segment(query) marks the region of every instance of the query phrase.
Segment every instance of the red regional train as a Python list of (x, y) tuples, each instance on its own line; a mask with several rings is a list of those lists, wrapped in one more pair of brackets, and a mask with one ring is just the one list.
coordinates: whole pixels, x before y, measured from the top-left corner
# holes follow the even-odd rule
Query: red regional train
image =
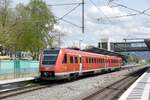
[(66, 48), (62, 48), (60, 49), (45, 49), (41, 51), (40, 58), (40, 65), (39, 69), (41, 76), (40, 74), (40, 78), (45, 80), (62, 79), (66, 79), (64, 78), (72, 79), (76, 78), (79, 76), (86, 74), (93, 73), (91, 74), (102, 72), (100, 71), (105, 71), (117, 69), (120, 69), (122, 64), (122, 60), (121, 57), (111, 56), (99, 54), (87, 52), (79, 50), (68, 49)]

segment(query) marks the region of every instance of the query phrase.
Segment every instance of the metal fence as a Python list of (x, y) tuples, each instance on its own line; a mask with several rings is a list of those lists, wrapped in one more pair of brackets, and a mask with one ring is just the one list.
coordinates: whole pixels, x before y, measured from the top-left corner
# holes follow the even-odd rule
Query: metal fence
[(38, 75), (39, 67), (39, 61), (35, 61), (23, 60), (0, 60), (0, 79), (7, 79), (14, 78), (29, 77), (36, 76)]

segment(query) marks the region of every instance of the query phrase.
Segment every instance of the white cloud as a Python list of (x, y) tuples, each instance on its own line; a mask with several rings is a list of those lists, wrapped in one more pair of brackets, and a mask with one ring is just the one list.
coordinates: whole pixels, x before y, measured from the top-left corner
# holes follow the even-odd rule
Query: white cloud
[[(78, 46), (79, 40), (83, 40), (82, 42), (82, 46), (90, 45), (94, 45), (97, 46), (97, 44), (100, 40), (102, 38), (109, 38), (111, 42), (112, 41), (123, 41), (124, 38), (139, 38), (144, 37), (142, 38), (150, 37), (150, 24), (147, 23), (148, 20), (150, 20), (150, 18), (145, 16), (137, 16), (129, 17), (113, 18), (109, 20), (104, 16), (110, 17), (124, 15), (128, 14), (127, 11), (120, 10), (119, 8), (112, 8), (108, 6), (99, 6), (98, 8), (102, 10), (101, 12), (96, 8), (93, 6), (89, 6), (87, 10), (86, 12), (85, 10), (85, 34), (82, 34), (81, 29), (82, 28), (78, 28), (66, 23), (61, 22), (57, 27), (59, 30), (67, 32), (67, 36), (63, 39), (65, 40), (64, 45), (65, 47), (74, 45)], [(70, 20), (68, 16), (68, 20), (79, 25), (81, 25), (81, 15), (79, 14), (75, 14), (76, 17), (70, 16)], [(98, 22), (97, 19), (98, 18), (106, 18)]]

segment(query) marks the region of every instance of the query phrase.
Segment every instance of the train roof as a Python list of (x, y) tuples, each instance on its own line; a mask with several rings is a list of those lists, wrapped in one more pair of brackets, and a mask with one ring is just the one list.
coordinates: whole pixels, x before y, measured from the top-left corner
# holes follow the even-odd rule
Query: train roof
[(83, 50), (83, 51), (95, 53), (100, 54), (111, 56), (115, 56), (120, 57), (124, 60), (126, 61), (126, 56), (119, 53), (114, 52), (105, 50), (106, 49), (101, 49), (96, 47), (92, 47), (92, 46), (88, 48)]
[[(96, 47), (92, 47), (91, 45), (91, 47), (81, 50), (78, 48), (65, 48), (63, 49), (73, 50), (77, 51), (76, 50), (83, 52), (82, 51), (86, 52), (90, 54), (90, 53), (94, 53), (104, 55), (117, 57), (121, 57), (122, 59), (126, 61), (126, 56), (119, 53), (114, 52), (105, 50), (106, 49), (101, 49)], [(52, 49), (56, 50), (60, 50), (62, 48), (47, 48), (46, 50)]]

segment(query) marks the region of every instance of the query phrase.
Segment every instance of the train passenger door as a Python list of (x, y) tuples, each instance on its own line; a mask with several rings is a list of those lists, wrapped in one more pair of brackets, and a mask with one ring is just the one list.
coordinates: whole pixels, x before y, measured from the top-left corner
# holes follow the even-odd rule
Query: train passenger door
[(80, 63), (79, 61), (80, 65), (79, 72), (82, 73), (82, 67), (83, 69), (82, 60), (82, 55), (79, 55)]
[(108, 58), (106, 56), (104, 63), (105, 61), (105, 70), (109, 69), (108, 68)]

